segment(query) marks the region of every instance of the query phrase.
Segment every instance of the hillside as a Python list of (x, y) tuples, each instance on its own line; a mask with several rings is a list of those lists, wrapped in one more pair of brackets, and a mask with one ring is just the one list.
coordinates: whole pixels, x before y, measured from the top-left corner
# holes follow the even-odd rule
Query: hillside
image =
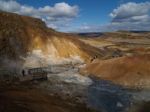
[(0, 11), (0, 61), (4, 63), (9, 62), (8, 60), (19, 60), (24, 60), (25, 64), (27, 62), (34, 63), (39, 63), (36, 61), (42, 60), (42, 63), (60, 63), (62, 60), (69, 61), (68, 58), (71, 60), (84, 61), (88, 62), (90, 59), (96, 55), (99, 57), (103, 57), (103, 53), (98, 49), (87, 44), (79, 40), (76, 36), (68, 34), (58, 32), (50, 28), (47, 28), (44, 22), (39, 19), (29, 17), (25, 16), (21, 16), (16, 14), (4, 12)]
[(125, 57), (127, 56), (122, 57), (105, 60), (104, 61), (94, 60), (96, 61), (92, 63), (87, 65), (85, 68), (81, 69), (81, 73), (85, 75), (87, 74), (98, 77), (98, 78), (106, 80), (109, 80), (117, 84), (122, 85), (128, 87), (135, 87), (148, 88), (150, 84), (150, 55), (139, 55), (137, 56), (133, 56)]
[(150, 32), (146, 32), (138, 31), (140, 32), (134, 31), (136, 32), (122, 31), (118, 31), (114, 32), (106, 32), (104, 33), (98, 37), (95, 37), (91, 35), (93, 34), (92, 32), (90, 35), (92, 36), (90, 38), (88, 33), (88, 35), (84, 35), (84, 37), (82, 38), (80, 38), (80, 40), (90, 45), (98, 48), (104, 51), (105, 51), (105, 59), (108, 59), (116, 57), (128, 56), (140, 54), (150, 54)]
[(102, 33), (104, 34), (100, 37), (103, 38), (114, 38), (127, 39), (138, 39), (142, 38), (149, 39), (150, 33), (150, 32), (134, 32), (130, 31), (132, 32), (128, 31), (117, 31), (115, 32), (110, 32)]

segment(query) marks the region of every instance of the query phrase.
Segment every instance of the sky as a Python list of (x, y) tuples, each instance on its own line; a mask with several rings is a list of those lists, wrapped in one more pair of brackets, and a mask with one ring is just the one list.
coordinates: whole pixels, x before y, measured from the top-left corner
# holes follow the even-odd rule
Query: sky
[(0, 0), (0, 10), (11, 12), (34, 17), (39, 18), (46, 22), (47, 26), (63, 32), (104, 32), (122, 30), (128, 30), (145, 31), (149, 31), (150, 29), (150, 0)]

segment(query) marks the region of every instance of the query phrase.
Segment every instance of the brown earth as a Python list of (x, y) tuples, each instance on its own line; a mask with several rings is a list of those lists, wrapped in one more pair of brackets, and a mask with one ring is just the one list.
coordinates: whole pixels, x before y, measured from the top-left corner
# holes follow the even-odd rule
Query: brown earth
[(72, 98), (65, 99), (57, 95), (49, 95), (51, 94), (47, 92), (49, 91), (45, 91), (38, 89), (37, 89), (28, 84), (24, 85), (20, 85), (0, 85), (0, 112), (95, 112), (95, 111), (88, 108), (85, 104), (79, 103), (78, 103)]
[(99, 60), (95, 60), (93, 63), (89, 64), (85, 67), (80, 70), (81, 73), (85, 75), (87, 74), (98, 77), (98, 78), (102, 79), (109, 80), (117, 84), (122, 85), (128, 87), (150, 88), (150, 56), (149, 54), (145, 55), (147, 54), (143, 55), (131, 56), (125, 57), (127, 56), (122, 57), (105, 60), (101, 61)]
[(57, 57), (62, 57), (67, 58), (73, 56), (80, 56), (83, 60), (87, 61), (91, 59), (90, 58), (95, 56), (96, 54), (99, 58), (103, 56), (103, 52), (100, 52), (100, 50), (85, 43), (79, 40), (77, 36), (69, 34), (58, 32), (52, 29), (47, 27), (44, 22), (39, 19), (25, 16), (21, 16), (17, 14), (0, 11), (0, 56), (3, 60), (4, 57), (10, 59), (17, 59), (21, 56), (25, 57), (27, 54), (27, 52), (31, 52), (34, 50), (40, 49), (44, 55), (48, 55), (51, 54)]

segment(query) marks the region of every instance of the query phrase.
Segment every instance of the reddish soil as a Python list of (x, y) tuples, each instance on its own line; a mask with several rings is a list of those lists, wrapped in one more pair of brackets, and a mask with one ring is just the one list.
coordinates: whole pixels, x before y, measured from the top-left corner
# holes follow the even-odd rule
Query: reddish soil
[(85, 68), (81, 69), (81, 73), (85, 75), (88, 74), (95, 76), (102, 79), (113, 81), (113, 82), (124, 86), (131, 87), (150, 88), (150, 55), (146, 54), (148, 55), (142, 55), (126, 57), (122, 57), (105, 60), (104, 61), (100, 60), (96, 60), (96, 61), (92, 63), (87, 65)]

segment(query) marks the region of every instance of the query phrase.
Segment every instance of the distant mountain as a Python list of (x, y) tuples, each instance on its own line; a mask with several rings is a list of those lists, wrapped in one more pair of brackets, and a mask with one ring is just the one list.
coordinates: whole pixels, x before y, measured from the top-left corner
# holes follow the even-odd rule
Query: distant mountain
[(127, 31), (120, 30), (116, 32), (124, 32), (137, 33), (150, 33), (150, 31), (138, 31), (134, 30), (128, 31)]
[(135, 38), (140, 38), (138, 37), (142, 38), (141, 37), (145, 38), (149, 38), (150, 34), (150, 31), (125, 31), (119, 30), (121, 31), (111, 32), (96, 32), (82, 33), (75, 33), (78, 35), (82, 37), (91, 38), (99, 38), (97, 37), (106, 38), (112, 37), (119, 38), (130, 38), (128, 39)]
[(97, 32), (91, 32), (89, 33), (77, 33), (77, 35), (84, 37), (89, 37), (90, 39), (90, 37), (94, 38), (95, 37), (99, 37), (105, 33)]
[(130, 39), (138, 39), (142, 38), (145, 39), (149, 39), (150, 37), (150, 32), (146, 32), (140, 31), (142, 32), (138, 31), (139, 32), (135, 31), (119, 31), (115, 32), (107, 32), (102, 35), (101, 38), (115, 38)]

